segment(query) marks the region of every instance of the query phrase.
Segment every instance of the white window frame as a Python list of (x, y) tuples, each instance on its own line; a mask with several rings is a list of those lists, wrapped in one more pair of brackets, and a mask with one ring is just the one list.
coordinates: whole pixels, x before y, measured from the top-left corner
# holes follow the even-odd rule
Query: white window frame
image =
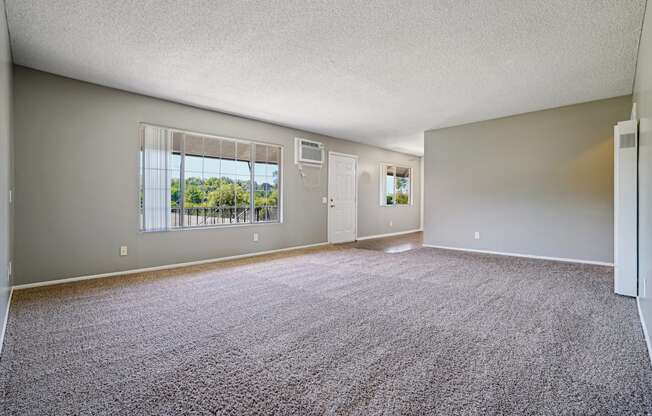
[[(380, 172), (379, 191), (380, 196), (379, 199), (380, 206), (385, 207), (408, 207), (413, 205), (413, 174), (414, 170), (412, 167), (404, 165), (392, 163), (381, 163), (379, 171)], [(408, 204), (387, 204), (386, 175), (387, 168), (394, 168), (394, 178), (396, 178), (396, 168), (401, 168), (408, 169), (409, 173), (409, 200)], [(394, 180), (394, 188), (393, 192), (394, 196), (393, 200), (396, 201), (396, 180)]]
[[(284, 220), (284, 174), (283, 170), (285, 145), (274, 143), (230, 137), (159, 125), (151, 123), (140, 122), (138, 128), (140, 164), (139, 171), (139, 195), (138, 199), (139, 225), (139, 231), (143, 233), (160, 232), (189, 231), (191, 230), (213, 228), (225, 228), (270, 225), (277, 224), (283, 224)], [(251, 145), (251, 153), (252, 167), (250, 175), (250, 208), (253, 212), (255, 201), (254, 195), (255, 191), (253, 184), (255, 183), (255, 145), (273, 146), (279, 148), (279, 162), (278, 185), (279, 189), (278, 202), (278, 220), (272, 221), (248, 222), (204, 225), (196, 226), (181, 226), (150, 230), (145, 229), (145, 223), (144, 219), (145, 207), (141, 203), (141, 192), (144, 192), (145, 168), (143, 146), (143, 130), (147, 126), (166, 129), (173, 133), (178, 133), (243, 143)], [(184, 157), (182, 157), (180, 182), (181, 190), (184, 186), (183, 180), (184, 171)]]

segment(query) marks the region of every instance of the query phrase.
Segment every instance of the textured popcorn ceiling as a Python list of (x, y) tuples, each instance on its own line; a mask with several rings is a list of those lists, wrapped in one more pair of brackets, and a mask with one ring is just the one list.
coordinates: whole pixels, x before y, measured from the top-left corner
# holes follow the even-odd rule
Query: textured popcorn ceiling
[(468, 0), (295, 1), (49, 0), (6, 0), (13, 54), (15, 63), (86, 81), (412, 153), (423, 153), (423, 130), (443, 127), (631, 93), (645, 0)]

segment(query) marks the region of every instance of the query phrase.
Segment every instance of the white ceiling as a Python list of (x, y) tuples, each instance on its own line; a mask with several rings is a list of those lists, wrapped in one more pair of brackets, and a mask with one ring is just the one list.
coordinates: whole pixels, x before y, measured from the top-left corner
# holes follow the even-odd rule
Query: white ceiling
[(444, 0), (308, 1), (112, 0), (6, 0), (14, 62), (22, 65), (86, 81), (402, 151), (422, 154), (424, 130), (454, 125), (631, 93), (645, 0)]

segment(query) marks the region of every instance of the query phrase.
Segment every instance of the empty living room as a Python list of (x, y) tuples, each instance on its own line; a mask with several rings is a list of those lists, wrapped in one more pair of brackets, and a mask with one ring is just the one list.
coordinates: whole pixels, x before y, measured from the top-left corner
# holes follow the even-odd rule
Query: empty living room
[(93, 0), (0, 0), (0, 415), (244, 415), (652, 415), (652, 6), (645, 0), (275, 0), (271, 1)]

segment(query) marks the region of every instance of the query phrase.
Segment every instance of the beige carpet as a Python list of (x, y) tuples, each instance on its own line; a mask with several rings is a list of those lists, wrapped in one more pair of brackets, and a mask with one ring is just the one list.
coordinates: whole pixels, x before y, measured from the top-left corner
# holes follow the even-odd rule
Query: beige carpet
[(611, 268), (446, 251), (425, 248), (397, 254), (348, 248), (321, 250), (229, 263), (15, 292), (0, 367), (0, 415), (176, 415), (207, 414), (230, 415), (284, 415), (583, 414), (644, 415), (652, 409), (652, 373), (634, 300), (613, 294)]

